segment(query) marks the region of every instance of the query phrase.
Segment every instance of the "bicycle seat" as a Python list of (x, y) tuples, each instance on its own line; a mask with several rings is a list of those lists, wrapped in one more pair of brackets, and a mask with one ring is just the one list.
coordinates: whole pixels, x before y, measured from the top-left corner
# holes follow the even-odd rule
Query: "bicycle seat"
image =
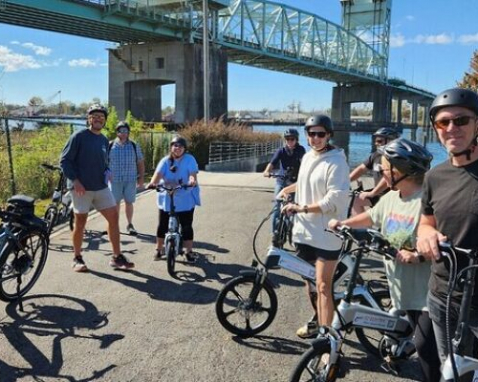
[(23, 216), (34, 216), (34, 198), (24, 195), (18, 195), (13, 196), (7, 200), (8, 205), (7, 207), (7, 211), (16, 213)]

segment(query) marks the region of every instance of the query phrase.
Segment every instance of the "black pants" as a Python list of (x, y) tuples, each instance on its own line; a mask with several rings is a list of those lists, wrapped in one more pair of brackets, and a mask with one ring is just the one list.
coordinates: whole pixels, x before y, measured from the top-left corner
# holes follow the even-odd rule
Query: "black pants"
[(415, 335), (414, 341), (425, 382), (439, 382), (441, 377), (440, 368), (440, 360), (438, 353), (432, 322), (427, 311), (406, 311)]
[[(178, 218), (182, 231), (182, 237), (184, 241), (193, 240), (194, 236), (194, 232), (192, 227), (194, 214), (194, 209), (188, 211), (177, 212), (176, 215)], [(157, 230), (157, 237), (163, 239), (164, 239), (167, 232), (168, 231), (169, 213), (159, 209), (159, 222)]]

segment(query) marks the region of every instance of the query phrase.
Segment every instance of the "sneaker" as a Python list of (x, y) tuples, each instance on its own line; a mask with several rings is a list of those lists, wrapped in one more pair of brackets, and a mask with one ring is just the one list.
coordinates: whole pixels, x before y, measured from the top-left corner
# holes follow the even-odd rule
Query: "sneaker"
[(136, 236), (137, 234), (137, 232), (133, 225), (134, 224), (128, 224), (127, 228), (128, 234), (132, 236)]
[(185, 253), (185, 257), (188, 264), (189, 263), (191, 264), (196, 262), (196, 259), (197, 257), (195, 253), (191, 251), (192, 252), (189, 252)]
[(319, 327), (317, 322), (314, 321), (310, 321), (305, 325), (301, 327), (297, 330), (296, 335), (300, 337), (301, 338), (306, 339), (316, 337), (319, 331)]
[(134, 263), (130, 262), (124, 255), (120, 254), (112, 257), (109, 264), (113, 268), (121, 270), (128, 270), (134, 268)]
[(72, 267), (75, 272), (87, 272), (88, 270), (88, 269), (82, 257), (83, 256), (75, 256), (72, 265)]
[(165, 257), (165, 254), (163, 250), (160, 250), (156, 249), (153, 259), (154, 261), (158, 261)]

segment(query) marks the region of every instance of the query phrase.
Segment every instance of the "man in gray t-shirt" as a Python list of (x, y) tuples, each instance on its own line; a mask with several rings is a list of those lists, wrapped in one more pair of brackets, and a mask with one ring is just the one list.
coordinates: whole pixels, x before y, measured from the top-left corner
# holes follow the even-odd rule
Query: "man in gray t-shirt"
[(101, 132), (105, 125), (108, 114), (106, 108), (98, 104), (89, 106), (88, 113), (88, 128), (73, 134), (66, 144), (61, 155), (60, 164), (63, 172), (68, 180), (69, 186), (72, 190), (72, 200), (75, 218), (73, 233), (74, 258), (72, 268), (77, 272), (86, 272), (88, 269), (83, 259), (81, 252), (85, 226), (88, 218), (88, 213), (92, 206), (104, 216), (108, 224), (108, 234), (113, 250), (113, 255), (110, 262), (110, 266), (116, 269), (126, 270), (134, 268), (134, 263), (127, 260), (125, 256), (121, 254), (120, 245), (119, 218), (115, 200), (107, 185), (110, 172), (108, 166), (108, 140)]

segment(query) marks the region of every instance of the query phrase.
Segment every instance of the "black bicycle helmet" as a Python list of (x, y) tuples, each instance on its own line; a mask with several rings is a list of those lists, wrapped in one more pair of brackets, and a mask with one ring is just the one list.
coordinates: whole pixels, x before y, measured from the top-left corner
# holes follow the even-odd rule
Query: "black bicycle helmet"
[(388, 141), (396, 139), (400, 136), (399, 132), (393, 128), (389, 127), (382, 127), (377, 130), (373, 135), (375, 137), (383, 137)]
[(296, 138), (298, 141), (299, 135), (299, 134), (298, 130), (294, 128), (290, 128), (285, 131), (283, 135), (285, 137), (283, 138), (291, 137)]
[(429, 114), (431, 122), (433, 123), (436, 115), (439, 110), (444, 107), (455, 106), (466, 108), (474, 112), (478, 117), (478, 94), (468, 89), (457, 88), (453, 88), (444, 91), (437, 96), (432, 103)]
[(396, 168), (402, 173), (410, 176), (423, 174), (430, 169), (430, 164), (433, 158), (432, 154), (423, 146), (417, 143), (404, 138), (399, 138), (378, 149), (379, 152), (389, 161), (392, 166)]
[(305, 124), (305, 131), (308, 132), (308, 131), (311, 127), (318, 126), (324, 127), (325, 129), (331, 136), (332, 137), (334, 133), (333, 126), (333, 124), (331, 118), (325, 115), (316, 115), (308, 118)]
[(177, 136), (173, 137), (170, 143), (170, 147), (174, 144), (178, 144), (182, 145), (186, 150), (187, 146), (187, 142), (186, 139), (180, 136)]
[(103, 105), (99, 104), (93, 104), (91, 105), (90, 105), (87, 111), (87, 115), (89, 115), (95, 112), (102, 112), (105, 116), (106, 119), (108, 116), (108, 110)]
[(129, 132), (131, 130), (129, 124), (125, 121), (120, 121), (116, 126), (116, 131), (117, 131), (121, 128), (127, 128)]

